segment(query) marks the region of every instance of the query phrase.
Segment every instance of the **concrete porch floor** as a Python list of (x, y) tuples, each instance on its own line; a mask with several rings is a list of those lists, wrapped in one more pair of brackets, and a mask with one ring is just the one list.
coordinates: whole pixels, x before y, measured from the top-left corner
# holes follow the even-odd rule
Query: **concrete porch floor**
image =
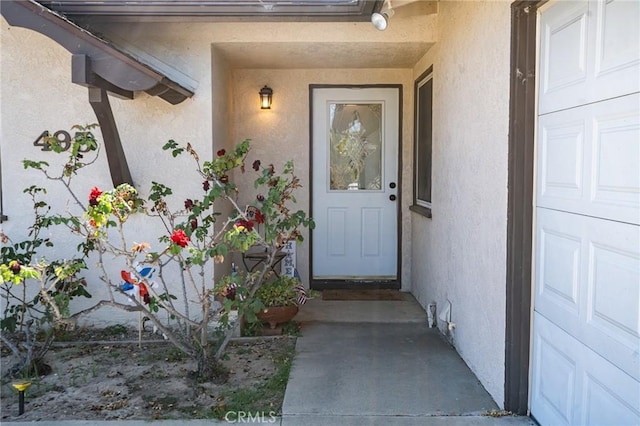
[(296, 318), (301, 324), (301, 336), (297, 340), (295, 357), (283, 405), (282, 425), (395, 425), (402, 426), (425, 425), (535, 425), (528, 417), (509, 416), (494, 418), (482, 414), (499, 408), (456, 352), (435, 329), (430, 329), (427, 324), (426, 313), (410, 294), (404, 292), (402, 301), (328, 301), (313, 299), (301, 308)]

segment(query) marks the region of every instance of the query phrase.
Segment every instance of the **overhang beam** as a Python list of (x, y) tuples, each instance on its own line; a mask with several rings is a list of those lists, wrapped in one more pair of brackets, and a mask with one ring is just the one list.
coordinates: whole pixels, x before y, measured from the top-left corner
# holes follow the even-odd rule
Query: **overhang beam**
[(102, 132), (112, 180), (114, 187), (127, 182), (133, 186), (133, 182), (114, 118), (107, 94), (105, 89), (89, 87), (89, 101), (95, 113)]
[[(1, 14), (10, 25), (27, 28), (43, 34), (58, 43), (72, 54), (72, 82), (89, 88), (89, 101), (95, 113), (101, 128), (111, 175), (114, 186), (124, 183), (134, 184), (132, 179), (108, 97), (107, 92), (126, 99), (134, 99), (134, 91), (144, 91), (152, 96), (157, 96), (173, 105), (178, 104), (194, 94), (192, 90), (171, 79), (161, 72), (143, 63), (56, 13), (32, 0), (2, 0)], [(5, 220), (0, 203), (0, 221)]]
[(178, 104), (194, 94), (193, 90), (171, 79), (167, 75), (140, 61), (53, 11), (32, 0), (2, 0), (2, 6), (0, 12), (10, 25), (22, 27), (36, 31), (52, 39), (62, 46), (72, 54), (84, 55), (89, 58), (94, 73), (112, 85), (112, 89), (131, 92), (144, 91), (152, 95), (158, 94), (160, 98), (172, 104)]

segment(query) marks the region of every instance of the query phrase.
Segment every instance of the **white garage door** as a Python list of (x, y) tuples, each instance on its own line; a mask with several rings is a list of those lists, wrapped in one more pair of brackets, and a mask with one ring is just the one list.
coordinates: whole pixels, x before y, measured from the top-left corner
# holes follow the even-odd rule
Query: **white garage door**
[(536, 179), (535, 277), (532, 368), (531, 413), (543, 425), (640, 425), (640, 23), (640, 0), (549, 2), (539, 10), (539, 71)]

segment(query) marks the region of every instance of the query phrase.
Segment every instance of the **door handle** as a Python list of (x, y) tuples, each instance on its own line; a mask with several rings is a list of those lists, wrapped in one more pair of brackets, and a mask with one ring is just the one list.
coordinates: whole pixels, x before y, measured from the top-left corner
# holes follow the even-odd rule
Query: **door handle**
[(389, 198), (391, 201), (395, 201), (396, 199), (396, 195), (392, 194), (389, 196)]

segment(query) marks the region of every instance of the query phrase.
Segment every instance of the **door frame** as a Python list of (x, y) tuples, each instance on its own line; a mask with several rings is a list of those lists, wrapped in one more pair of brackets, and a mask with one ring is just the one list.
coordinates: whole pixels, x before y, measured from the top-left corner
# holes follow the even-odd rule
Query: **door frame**
[(537, 30), (537, 10), (548, 0), (518, 0), (511, 4), (511, 23), (510, 108), (508, 147), (508, 183), (506, 301), (504, 409), (522, 415), (529, 415), (530, 350), (532, 302), (533, 217), (536, 110)]
[(332, 289), (401, 289), (402, 241), (402, 219), (401, 215), (402, 209), (402, 141), (403, 115), (403, 84), (309, 84), (309, 189), (310, 193), (309, 202), (309, 214), (313, 218), (313, 171), (314, 167), (313, 148), (313, 89), (347, 89), (356, 88), (360, 89), (375, 88), (393, 88), (398, 90), (398, 100), (399, 110), (398, 125), (397, 186), (397, 201), (396, 205), (397, 223), (397, 280), (376, 280), (372, 281), (364, 280), (318, 280), (313, 278), (313, 229), (309, 234), (309, 265), (310, 287), (317, 290)]

